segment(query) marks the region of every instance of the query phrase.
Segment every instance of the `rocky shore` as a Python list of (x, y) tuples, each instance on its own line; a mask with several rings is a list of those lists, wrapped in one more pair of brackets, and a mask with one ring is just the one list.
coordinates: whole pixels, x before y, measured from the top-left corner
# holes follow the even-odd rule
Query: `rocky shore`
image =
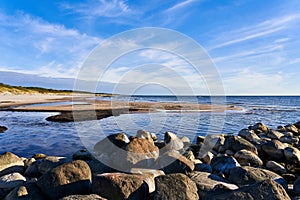
[(186, 137), (178, 138), (176, 134), (166, 131), (163, 141), (157, 141), (155, 134), (142, 130), (138, 131), (136, 135), (128, 137), (125, 133), (113, 134), (95, 144), (92, 154), (84, 149), (74, 153), (72, 158), (49, 156), (42, 154), (37, 154), (30, 158), (23, 158), (9, 152), (0, 155), (0, 199), (10, 200), (19, 199), (107, 199), (112, 200), (135, 199), (141, 200), (146, 199), (187, 199), (192, 200), (201, 199), (212, 200), (223, 199), (240, 200), (253, 199), (257, 200), (270, 199), (292, 200), (300, 199), (300, 140), (300, 122), (279, 127), (275, 131), (260, 122), (240, 131), (237, 135), (227, 134), (199, 136), (194, 144)]

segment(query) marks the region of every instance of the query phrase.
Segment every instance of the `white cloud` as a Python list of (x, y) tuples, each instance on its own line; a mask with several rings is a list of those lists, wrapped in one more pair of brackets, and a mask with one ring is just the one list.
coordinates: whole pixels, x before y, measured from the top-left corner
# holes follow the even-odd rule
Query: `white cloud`
[(197, 0), (186, 0), (184, 1), (183, 1), (174, 5), (166, 10), (168, 13), (168, 11), (172, 11), (185, 7), (194, 2), (199, 1)]

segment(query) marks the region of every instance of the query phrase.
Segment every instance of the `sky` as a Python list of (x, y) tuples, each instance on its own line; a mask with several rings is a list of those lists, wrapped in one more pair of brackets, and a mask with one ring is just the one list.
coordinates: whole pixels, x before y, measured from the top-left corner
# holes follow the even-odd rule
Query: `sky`
[[(139, 28), (150, 27), (165, 28), (182, 34), (199, 44), (210, 59), (221, 78), (224, 93), (228, 95), (300, 95), (299, 79), (300, 69), (300, 1), (296, 0), (283, 1), (277, 0), (166, 0), (133, 1), (117, 0), (108, 1), (102, 0), (42, 0), (1, 0), (0, 5), (0, 72), (14, 72), (37, 75), (46, 78), (69, 78), (76, 79), (85, 62), (96, 49), (112, 37), (123, 32)], [(207, 83), (206, 77), (211, 75), (206, 72), (196, 73), (191, 65), (172, 53), (147, 49), (128, 53), (122, 56), (107, 69), (102, 77), (101, 81), (115, 84), (120, 82), (133, 85), (138, 84), (136, 90), (142, 90), (147, 91), (151, 85), (159, 85), (170, 90), (177, 90), (183, 83), (189, 86), (195, 94), (202, 94), (210, 91), (212, 86)], [(183, 45), (175, 39), (164, 46), (178, 47)], [(139, 43), (134, 39), (123, 41), (122, 45), (129, 46)]]

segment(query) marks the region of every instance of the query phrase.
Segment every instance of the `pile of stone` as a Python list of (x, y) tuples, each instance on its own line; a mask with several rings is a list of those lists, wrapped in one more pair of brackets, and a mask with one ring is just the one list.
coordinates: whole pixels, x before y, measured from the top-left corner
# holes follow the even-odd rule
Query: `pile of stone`
[(257, 200), (264, 199), (300, 199), (300, 153), (299, 148), (300, 122), (291, 125), (279, 126), (276, 130), (272, 130), (261, 122), (240, 131), (237, 135), (230, 134), (210, 135), (203, 137), (199, 136), (194, 144), (186, 137), (180, 138), (174, 133), (166, 132), (163, 141), (156, 141), (156, 135), (143, 130), (138, 131), (136, 135), (129, 137), (123, 133), (111, 135), (96, 143), (92, 154), (86, 150), (82, 150), (75, 153), (72, 158), (49, 156), (42, 154), (37, 154), (30, 158), (22, 158), (8, 152), (0, 155), (0, 199), (10, 200), (19, 199), (106, 199), (113, 200), (136, 199), (140, 200), (147, 199), (186, 199), (190, 200), (203, 199), (211, 200), (224, 199), (253, 199)]

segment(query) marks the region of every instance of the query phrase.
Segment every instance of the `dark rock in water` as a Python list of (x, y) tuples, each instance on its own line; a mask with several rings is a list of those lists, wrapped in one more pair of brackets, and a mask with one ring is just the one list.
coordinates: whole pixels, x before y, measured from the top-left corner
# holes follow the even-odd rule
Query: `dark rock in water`
[(59, 200), (108, 200), (104, 198), (99, 196), (100, 195), (93, 194), (89, 194), (91, 195), (72, 195), (65, 197), (64, 197)]
[(257, 168), (246, 166), (244, 167), (238, 167), (230, 170), (229, 179), (230, 182), (235, 184), (241, 187), (247, 185), (252, 184), (268, 179), (272, 179), (283, 186), (285, 188), (287, 188), (287, 182), (279, 175), (275, 173), (265, 169)]
[(262, 166), (263, 164), (263, 162), (257, 155), (250, 151), (244, 149), (235, 153), (234, 157), (241, 165), (246, 166), (250, 165), (251, 166)]
[(86, 150), (88, 149), (83, 149), (81, 150), (80, 150), (76, 152), (72, 155), (72, 159), (75, 160), (83, 160), (87, 161), (89, 160), (93, 160), (93, 158), (92, 154), (88, 151)]
[(174, 150), (179, 151), (183, 149), (184, 145), (181, 139), (179, 139), (177, 135), (173, 133), (169, 132), (166, 132), (164, 136), (164, 141), (166, 145), (165, 149), (166, 147), (169, 150)]
[(196, 185), (190, 178), (183, 174), (168, 174), (170, 175), (160, 176), (155, 178), (155, 185), (156, 189), (154, 193), (152, 195), (151, 199), (156, 200), (184, 199), (187, 200), (198, 200), (199, 198), (197, 192), (197, 187)]
[(284, 156), (287, 162), (290, 163), (299, 164), (300, 162), (300, 152), (297, 148), (293, 147), (286, 147), (284, 150)]
[(24, 200), (38, 200), (47, 199), (41, 191), (40, 191), (35, 182), (28, 182), (30, 183), (26, 183), (22, 186), (14, 188), (4, 199), (5, 200), (13, 200), (17, 199)]
[(297, 122), (293, 124), (296, 128), (300, 129), (300, 121), (298, 122)]
[(2, 176), (6, 174), (9, 174), (15, 172), (23, 173), (25, 169), (24, 168), (24, 164), (23, 160), (16, 155), (12, 153), (8, 152), (4, 153), (5, 154), (0, 155), (0, 176)]
[(43, 159), (47, 157), (48, 156), (42, 153), (39, 153), (34, 155), (31, 157), (37, 160), (42, 159)]
[(233, 157), (229, 156), (223, 156), (219, 157), (214, 157), (212, 160), (211, 165), (214, 173), (222, 174), (227, 175), (229, 174), (230, 170), (240, 166), (240, 165), (237, 160)]
[(205, 172), (212, 173), (212, 167), (210, 165), (201, 163), (197, 163), (199, 164), (195, 164), (195, 166), (194, 171)]
[(93, 178), (92, 188), (91, 192), (95, 194), (97, 194), (105, 198), (110, 199), (117, 200), (132, 199), (130, 200), (139, 199), (146, 199), (148, 195), (148, 187), (144, 180), (143, 176), (119, 173), (105, 173), (107, 174), (102, 174), (94, 175)]
[(213, 190), (215, 186), (220, 185), (222, 185), (232, 190), (237, 189), (239, 188), (236, 185), (232, 184), (230, 184), (227, 180), (220, 177), (216, 175), (210, 173), (202, 172), (192, 172), (189, 176), (196, 184), (198, 190), (198, 194), (201, 200), (202, 199), (203, 199), (207, 193), (208, 192)]
[(121, 148), (126, 144), (130, 142), (130, 141), (125, 133), (120, 133), (116, 134), (113, 134), (108, 136), (102, 140), (95, 144), (94, 149), (95, 154), (97, 155), (101, 155), (103, 153), (107, 153), (109, 154), (120, 151)]
[(90, 188), (91, 184), (91, 172), (89, 166), (84, 161), (79, 160), (73, 161), (59, 166), (47, 172), (38, 179), (37, 184), (40, 189), (51, 199), (56, 199), (64, 197), (69, 195), (76, 194), (87, 194)]
[(269, 141), (263, 144), (262, 145), (262, 150), (272, 159), (278, 160), (282, 160), (284, 157), (284, 150), (286, 146), (284, 144), (277, 140), (271, 140), (273, 141)]
[(190, 172), (194, 170), (194, 164), (193, 162), (189, 160), (178, 152), (176, 151), (170, 151), (160, 156), (157, 160), (157, 167), (164, 171), (166, 174), (175, 173), (186, 173)]
[(236, 152), (241, 150), (244, 149), (252, 152), (256, 154), (256, 155), (258, 154), (257, 149), (253, 144), (246, 140), (241, 137), (237, 136), (228, 136), (227, 138), (226, 136), (225, 145), (226, 149), (230, 149)]
[(0, 133), (1, 133), (5, 132), (8, 128), (4, 126), (0, 126)]
[(220, 189), (217, 188), (209, 193), (204, 199), (207, 200), (219, 200), (223, 199), (238, 200), (250, 200), (248, 199), (255, 200), (290, 200), (290, 198), (283, 187), (275, 182), (275, 181), (268, 179), (257, 183), (243, 187), (236, 190), (231, 190), (233, 191)]

